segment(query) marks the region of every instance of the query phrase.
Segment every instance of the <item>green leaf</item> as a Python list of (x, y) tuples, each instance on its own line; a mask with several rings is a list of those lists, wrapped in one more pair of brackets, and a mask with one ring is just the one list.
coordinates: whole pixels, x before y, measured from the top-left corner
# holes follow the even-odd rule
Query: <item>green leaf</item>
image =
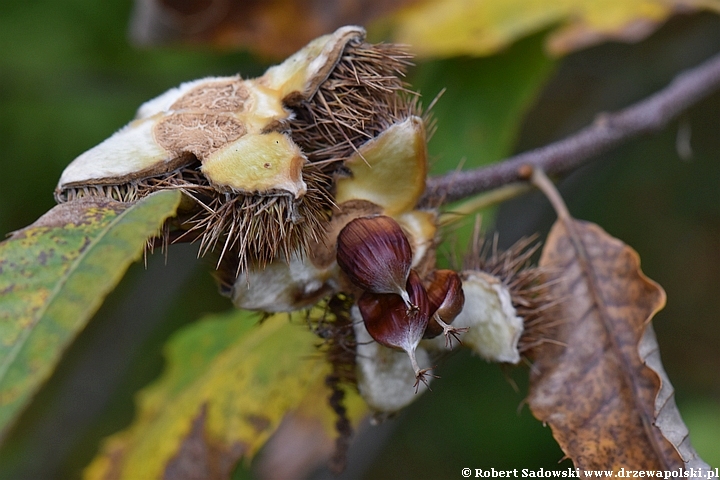
[(481, 58), (464, 57), (423, 62), (417, 66), (411, 79), (414, 88), (422, 92), (425, 103), (444, 88), (445, 91), (432, 108), (432, 115), (437, 121), (437, 129), (429, 144), (433, 174), (444, 173), (456, 169), (464, 158), (463, 168), (475, 167), (499, 160), (511, 153), (523, 119), (547, 80), (553, 72), (557, 62), (546, 55), (543, 49), (543, 35), (537, 35), (517, 43), (503, 53), (491, 57)]
[[(139, 394), (138, 414), (130, 428), (111, 437), (105, 441), (101, 452), (85, 472), (86, 478), (170, 478), (190, 460), (201, 477), (210, 478), (212, 473), (228, 476), (239, 458), (251, 458), (277, 428), (286, 413), (298, 408), (306, 398), (325, 388), (323, 382), (330, 368), (315, 346), (319, 341), (305, 325), (292, 324), (287, 315), (274, 315), (258, 325), (253, 319), (253, 314), (243, 311), (233, 311), (226, 314), (209, 317), (179, 332), (167, 345), (166, 355), (169, 367), (159, 381)], [(333, 414), (329, 407), (315, 402), (317, 408), (324, 408), (329, 416)]]
[(131, 206), (102, 199), (73, 202), (56, 206), (31, 226), (16, 232), (0, 245), (0, 439), (6, 435), (12, 423), (44, 381), (51, 375), (63, 352), (100, 306), (106, 296), (119, 282), (129, 265), (142, 255), (147, 239), (157, 234), (165, 219), (174, 214), (180, 199), (180, 193), (167, 191), (152, 195)]
[[(430, 111), (437, 122), (437, 130), (429, 143), (429, 149), (432, 174), (446, 173), (461, 167), (467, 169), (495, 162), (511, 154), (525, 115), (532, 106), (545, 83), (554, 71), (557, 62), (546, 55), (543, 48), (544, 35), (536, 35), (519, 42), (501, 54), (484, 58), (463, 57), (423, 62), (418, 65), (410, 82), (421, 92), (426, 103), (445, 87), (445, 91)], [(467, 245), (472, 234), (473, 218), (467, 218), (462, 227), (453, 231), (457, 244), (452, 247), (458, 253)], [(484, 212), (483, 226), (492, 224), (492, 212)], [(452, 205), (446, 209), (453, 211)]]

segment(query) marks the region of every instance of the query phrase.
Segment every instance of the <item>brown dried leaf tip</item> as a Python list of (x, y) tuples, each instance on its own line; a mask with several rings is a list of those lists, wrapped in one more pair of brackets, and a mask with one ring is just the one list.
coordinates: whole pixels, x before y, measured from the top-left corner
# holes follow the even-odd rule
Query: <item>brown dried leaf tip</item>
[(279, 256), (288, 262), (294, 256), (305, 257), (313, 245), (324, 240), (324, 229), (334, 204), (334, 180), (345, 171), (342, 162), (392, 125), (419, 112), (413, 94), (408, 94), (402, 79), (411, 56), (397, 45), (372, 45), (364, 42), (364, 30), (359, 27), (345, 27), (315, 40), (280, 65), (268, 69), (261, 78), (244, 80), (239, 76), (201, 79), (183, 84), (142, 105), (133, 121), (108, 139), (74, 160), (64, 171), (54, 194), (60, 203), (86, 196), (102, 196), (129, 203), (160, 189), (181, 189), (190, 199), (174, 223), (186, 234), (173, 236), (174, 240), (200, 240), (200, 254), (218, 249), (221, 264), (235, 276), (253, 266), (263, 267)]

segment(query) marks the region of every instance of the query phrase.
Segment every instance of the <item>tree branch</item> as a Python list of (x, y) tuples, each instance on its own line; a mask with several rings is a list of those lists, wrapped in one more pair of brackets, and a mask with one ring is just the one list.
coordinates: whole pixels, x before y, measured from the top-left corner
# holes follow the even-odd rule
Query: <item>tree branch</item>
[(664, 89), (637, 103), (617, 112), (600, 114), (591, 125), (564, 139), (540, 148), (514, 156), (493, 165), (466, 171), (454, 172), (428, 179), (425, 195), (421, 200), (420, 205), (437, 205), (458, 200), (511, 183), (523, 180), (518, 171), (521, 166), (528, 164), (542, 168), (547, 174), (555, 175), (568, 173), (592, 158), (638, 135), (660, 131), (672, 120), (691, 106), (720, 88), (720, 53), (698, 66), (681, 73)]

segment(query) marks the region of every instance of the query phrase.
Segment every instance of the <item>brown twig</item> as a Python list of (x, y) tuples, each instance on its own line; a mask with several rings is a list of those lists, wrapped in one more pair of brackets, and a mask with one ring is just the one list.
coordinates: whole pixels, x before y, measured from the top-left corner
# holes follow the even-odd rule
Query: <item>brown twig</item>
[(660, 131), (682, 112), (720, 88), (720, 53), (698, 66), (682, 72), (664, 89), (618, 112), (600, 114), (591, 125), (564, 139), (540, 148), (514, 156), (493, 165), (466, 171), (454, 172), (428, 179), (427, 187), (420, 205), (435, 205), (451, 202), (522, 180), (517, 172), (520, 166), (528, 164), (539, 167), (552, 176), (570, 172), (590, 159), (638, 135)]

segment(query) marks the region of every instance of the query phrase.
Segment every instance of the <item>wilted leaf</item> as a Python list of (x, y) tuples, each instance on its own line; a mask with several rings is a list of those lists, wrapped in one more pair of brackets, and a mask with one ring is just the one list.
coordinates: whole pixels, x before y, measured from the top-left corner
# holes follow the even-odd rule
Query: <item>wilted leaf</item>
[(719, 11), (720, 5), (702, 0), (493, 0), (469, 2), (461, 0), (439, 0), (425, 2), (404, 9), (393, 19), (388, 22), (394, 26), (393, 40), (402, 43), (409, 43), (420, 56), (441, 57), (464, 55), (488, 55), (496, 52), (522, 37), (558, 25), (548, 38), (547, 45), (549, 51), (555, 54), (562, 54), (609, 40), (638, 41), (646, 37), (676, 11), (687, 11), (703, 8)]
[(660, 364), (658, 349), (650, 323), (652, 316), (665, 305), (665, 292), (640, 271), (638, 254), (622, 242), (610, 236), (596, 225), (575, 220), (562, 213), (547, 238), (540, 263), (549, 273), (552, 295), (562, 300), (559, 313), (563, 322), (555, 338), (567, 346), (545, 345), (538, 350), (531, 380), (529, 403), (534, 415), (551, 426), (555, 438), (568, 457), (582, 470), (616, 470), (621, 469), (668, 470), (686, 467), (705, 466), (690, 446), (686, 429), (674, 404), (672, 387)]
[[(286, 315), (275, 315), (258, 325), (248, 312), (234, 311), (227, 314), (206, 319), (185, 329), (171, 340), (167, 347), (168, 369), (158, 382), (140, 394), (137, 418), (129, 429), (107, 439), (101, 453), (86, 470), (86, 477), (93, 479), (120, 478), (226, 478), (240, 457), (250, 459), (277, 428), (285, 414), (297, 408), (307, 396), (319, 388), (324, 389), (323, 379), (329, 372), (329, 366), (315, 346), (318, 340), (305, 325), (292, 324)], [(317, 408), (323, 408), (331, 418), (334, 414), (328, 406), (321, 404)]]
[(105, 297), (118, 283), (131, 263), (141, 256), (147, 239), (155, 235), (165, 219), (174, 215), (181, 193), (168, 191), (148, 197), (132, 206), (102, 199), (73, 202), (57, 206), (29, 227), (16, 232), (0, 246), (0, 438), (5, 435), (10, 425), (40, 386), (50, 375), (65, 349), (101, 305)]
[(137, 42), (143, 44), (157, 44), (180, 40), (196, 43), (210, 43), (223, 47), (248, 47), (258, 54), (277, 58), (291, 54), (314, 38), (331, 32), (344, 25), (366, 25), (375, 19), (420, 0), (333, 0), (325, 1), (303, 0), (284, 0), (232, 2), (209, 2), (205, 0), (135, 0), (136, 6), (131, 25), (131, 36)]

